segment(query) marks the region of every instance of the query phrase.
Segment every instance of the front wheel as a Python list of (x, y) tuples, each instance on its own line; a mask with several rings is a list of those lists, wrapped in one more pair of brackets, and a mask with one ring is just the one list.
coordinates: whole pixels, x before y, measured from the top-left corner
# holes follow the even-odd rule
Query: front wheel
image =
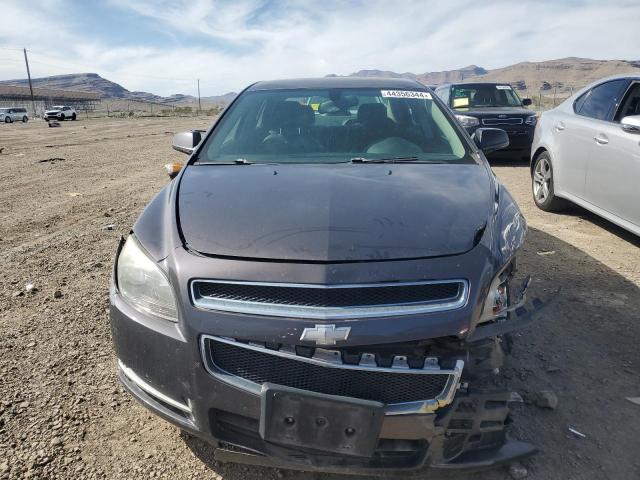
[(65, 114), (61, 113), (59, 119), (62, 121), (66, 120), (65, 119)]
[(27, 123), (28, 119), (28, 117), (27, 116), (23, 116), (22, 121), (23, 123)]
[(6, 118), (5, 116), (5, 123), (11, 123), (12, 121), (12, 119), (11, 118), (7, 116)]
[(71, 120), (74, 121), (75, 121), (77, 117), (76, 118), (76, 113), (73, 113), (71, 117)]
[(554, 185), (553, 170), (549, 154), (543, 151), (535, 160), (534, 167), (532, 173), (532, 184), (533, 198), (536, 205), (541, 209), (545, 211), (559, 211), (566, 207), (566, 200), (557, 197), (554, 192)]

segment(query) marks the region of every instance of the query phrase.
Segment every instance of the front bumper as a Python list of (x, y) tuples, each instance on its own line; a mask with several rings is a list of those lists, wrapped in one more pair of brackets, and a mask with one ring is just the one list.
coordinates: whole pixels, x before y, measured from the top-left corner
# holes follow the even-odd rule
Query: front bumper
[(118, 361), (119, 378), (126, 389), (147, 408), (182, 429), (209, 442), (215, 447), (217, 460), (311, 470), (374, 474), (424, 469), (428, 466), (442, 468), (476, 468), (493, 466), (533, 453), (534, 447), (505, 439), (505, 424), (508, 420), (509, 392), (467, 388), (465, 383), (447, 405), (427, 413), (397, 414), (387, 411), (383, 418), (376, 450), (371, 457), (355, 457), (308, 450), (267, 442), (261, 437), (260, 426), (262, 409), (260, 393), (221, 378), (210, 371), (202, 355), (201, 338), (213, 332), (184, 330), (177, 325), (151, 318), (133, 309), (114, 290), (111, 295), (111, 318), (113, 338)]

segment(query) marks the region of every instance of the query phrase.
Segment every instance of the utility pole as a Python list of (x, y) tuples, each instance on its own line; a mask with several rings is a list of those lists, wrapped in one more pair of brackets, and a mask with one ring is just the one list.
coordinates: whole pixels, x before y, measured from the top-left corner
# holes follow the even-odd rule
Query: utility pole
[(34, 97), (32, 83), (31, 79), (29, 66), (28, 61), (26, 48), (23, 48), (24, 55), (27, 72), (30, 91), (31, 100), (33, 112), (33, 115), (36, 116), (36, 111)]
[(198, 113), (201, 114), (201, 106), (200, 89), (200, 81), (201, 80), (197, 79), (198, 91)]

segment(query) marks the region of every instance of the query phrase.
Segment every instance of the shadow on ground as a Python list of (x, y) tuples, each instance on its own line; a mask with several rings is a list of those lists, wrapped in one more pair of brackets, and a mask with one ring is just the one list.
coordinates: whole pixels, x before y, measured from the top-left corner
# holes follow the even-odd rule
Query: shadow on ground
[[(528, 402), (514, 406), (512, 436), (536, 445), (541, 449), (539, 454), (524, 462), (529, 471), (528, 479), (581, 479), (640, 478), (640, 408), (625, 398), (640, 396), (640, 313), (640, 290), (637, 285), (575, 247), (538, 229), (530, 229), (528, 240), (520, 258), (520, 272), (532, 274), (534, 279), (530, 294), (544, 299), (561, 286), (561, 297), (540, 323), (515, 335), (513, 352), (502, 373), (512, 389), (527, 399), (540, 390), (552, 390), (560, 400), (556, 409), (542, 409)], [(271, 478), (312, 479), (351, 478), (346, 476), (276, 470), (219, 463), (215, 462), (213, 448), (196, 439), (184, 436), (185, 441), (194, 454), (214, 472), (226, 479), (259, 479)], [(437, 471), (430, 471), (424, 478), (491, 480), (508, 478), (505, 468), (473, 474), (461, 473), (444, 475)], [(607, 222), (603, 226), (626, 239), (628, 234)], [(579, 213), (596, 224), (601, 220), (583, 212)], [(636, 245), (640, 244), (636, 237), (630, 236), (627, 240)], [(569, 427), (581, 433), (584, 437), (571, 433)], [(555, 253), (539, 255), (541, 251)]]

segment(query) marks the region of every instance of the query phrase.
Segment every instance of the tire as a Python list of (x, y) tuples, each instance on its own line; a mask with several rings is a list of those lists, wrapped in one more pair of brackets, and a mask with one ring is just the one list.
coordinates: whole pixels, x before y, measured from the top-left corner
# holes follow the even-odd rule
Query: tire
[(23, 123), (27, 123), (28, 122), (28, 118), (27, 116), (23, 116), (22, 121)]
[(552, 212), (564, 209), (567, 205), (567, 201), (554, 195), (554, 190), (553, 169), (550, 157), (548, 152), (544, 151), (537, 156), (534, 161), (534, 165), (532, 171), (532, 191), (533, 199), (537, 207), (544, 211)]
[(66, 118), (64, 113), (61, 113), (59, 119), (61, 120), (59, 121), (64, 121)]
[(13, 121), (11, 117), (7, 116), (6, 118), (5, 116), (5, 123), (12, 123)]
[(71, 120), (74, 121), (76, 120), (76, 113), (73, 113), (71, 117)]

